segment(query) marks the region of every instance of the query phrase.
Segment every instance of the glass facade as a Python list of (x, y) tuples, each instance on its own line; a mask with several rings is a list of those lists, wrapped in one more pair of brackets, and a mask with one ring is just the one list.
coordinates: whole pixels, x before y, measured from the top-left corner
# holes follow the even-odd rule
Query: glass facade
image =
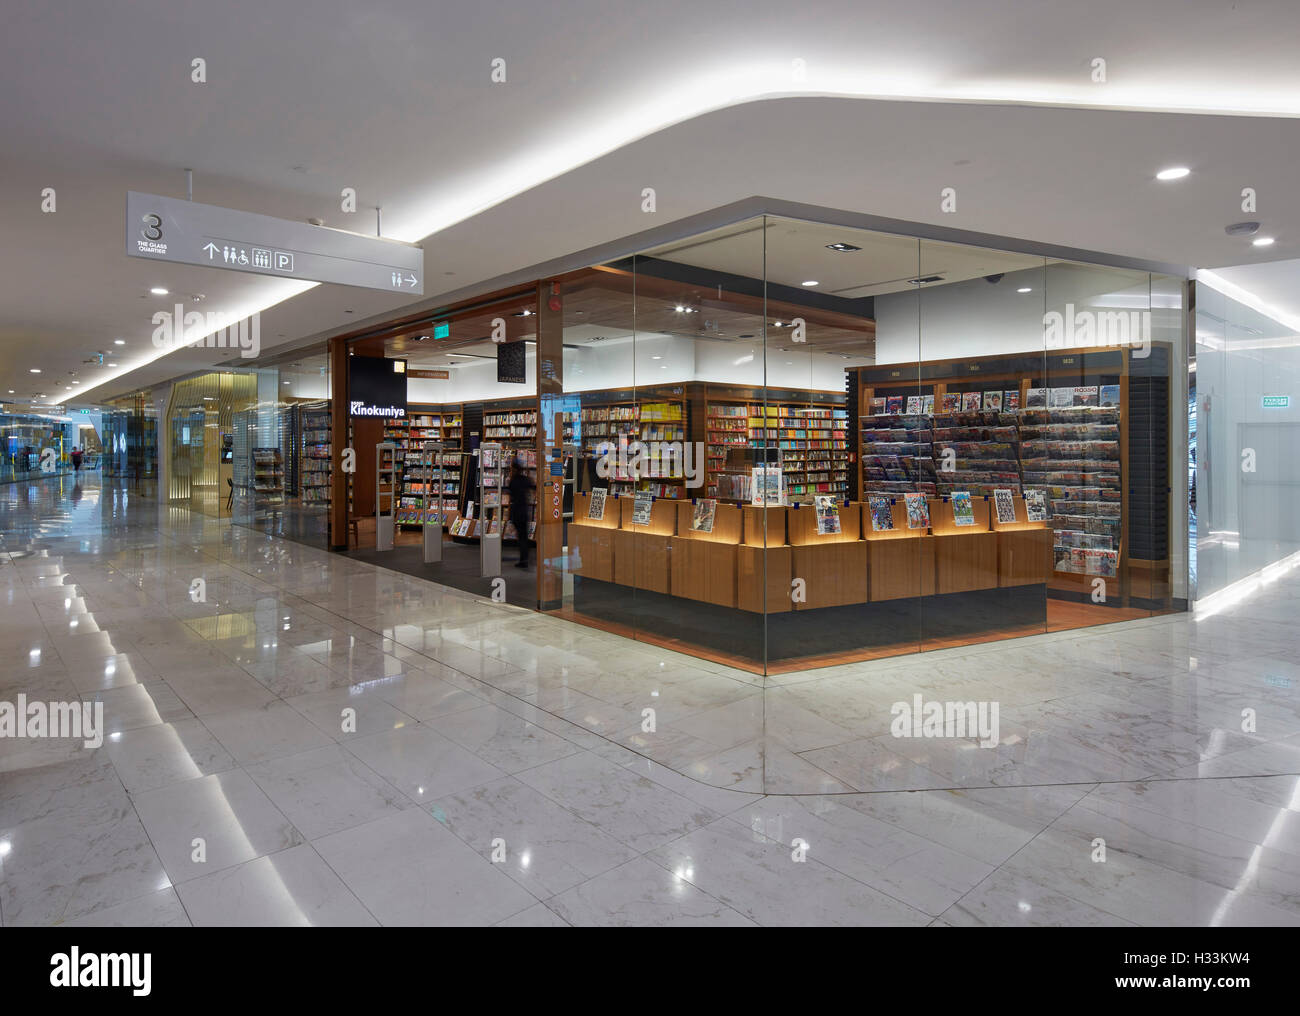
[(573, 523), (567, 530), (559, 614), (767, 673), (1127, 620), (1187, 605), (1185, 480), (1173, 466), (1185, 420), (1185, 280), (1144, 272), (766, 216), (694, 237), (563, 279), (563, 393), (541, 400), (544, 419), (555, 417), (578, 461)]

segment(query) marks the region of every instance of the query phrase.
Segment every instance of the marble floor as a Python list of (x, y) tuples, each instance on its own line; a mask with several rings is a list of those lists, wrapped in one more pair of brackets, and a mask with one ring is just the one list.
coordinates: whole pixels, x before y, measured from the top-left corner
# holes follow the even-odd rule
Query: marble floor
[[(97, 749), (69, 739), (0, 737), (0, 921), (2, 925), (1300, 925), (1300, 572), (1206, 616), (1180, 615), (767, 678), (647, 646), (154, 502), (105, 480), (60, 478), (0, 488), (0, 700), (101, 703), (108, 735)], [(961, 737), (893, 737), (890, 707), (914, 698), (998, 704), (998, 745)]]

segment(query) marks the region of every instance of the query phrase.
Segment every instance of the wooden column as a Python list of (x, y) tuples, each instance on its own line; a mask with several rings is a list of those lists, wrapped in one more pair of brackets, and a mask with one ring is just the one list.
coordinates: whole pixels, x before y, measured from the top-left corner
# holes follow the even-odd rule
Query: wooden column
[(536, 403), (537, 519), (536, 534), (537, 568), (537, 600), (539, 609), (556, 609), (563, 604), (563, 570), (560, 563), (563, 554), (564, 538), (562, 468), (557, 471), (562, 475), (552, 475), (551, 452), (564, 446), (560, 419), (563, 391), (563, 297), (558, 284), (545, 279), (538, 283), (536, 311)]
[(348, 438), (348, 406), (349, 402), (348, 367), (348, 344), (344, 339), (334, 338), (329, 341), (329, 353), (331, 392), (331, 470), (329, 524), (329, 546), (331, 550), (344, 551), (348, 549), (348, 491), (347, 476), (342, 469), (343, 450)]

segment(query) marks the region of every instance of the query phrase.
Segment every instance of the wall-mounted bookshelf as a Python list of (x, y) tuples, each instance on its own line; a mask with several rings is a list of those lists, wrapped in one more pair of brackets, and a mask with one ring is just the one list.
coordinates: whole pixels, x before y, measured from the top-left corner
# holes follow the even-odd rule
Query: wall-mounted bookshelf
[(303, 505), (318, 505), (326, 508), (330, 502), (331, 453), (331, 411), (328, 403), (312, 403), (300, 407), (301, 433), (300, 472), (300, 500)]

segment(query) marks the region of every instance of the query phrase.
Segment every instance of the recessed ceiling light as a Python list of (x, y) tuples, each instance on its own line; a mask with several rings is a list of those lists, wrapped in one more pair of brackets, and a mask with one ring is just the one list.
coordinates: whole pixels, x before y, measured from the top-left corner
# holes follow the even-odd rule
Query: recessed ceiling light
[(654, 360), (658, 360), (662, 359), (662, 355), (655, 355), (651, 357)]
[(149, 290), (151, 294), (159, 296), (166, 296), (169, 292), (166, 288), (160, 287), (153, 287)]
[(685, 311), (685, 307), (682, 305), (678, 305), (674, 308), (676, 312), (681, 313)]
[(118, 365), (115, 363), (108, 363), (107, 366), (110, 367), (115, 367)]
[(1271, 237), (1258, 237), (1252, 241), (1253, 246), (1262, 247), (1270, 246), (1275, 242), (1275, 238)]
[(783, 323), (780, 321), (775, 321), (773, 327), (778, 328), (783, 327)]
[(78, 386), (81, 382), (79, 380), (75, 380), (71, 383)]
[(9, 395), (10, 394), (14, 394), (15, 392), (15, 391), (11, 389), (12, 390), (8, 390)]
[(119, 338), (114, 340), (114, 344), (120, 346), (125, 345), (125, 341)]
[(34, 374), (38, 374), (41, 373), (41, 369), (37, 368), (31, 368), (29, 372)]
[(1170, 167), (1159, 171), (1156, 175), (1156, 179), (1163, 181), (1169, 181), (1181, 179), (1190, 174), (1190, 169), (1186, 167)]
[(842, 242), (837, 242), (826, 245), (826, 248), (838, 252), (849, 252), (862, 250), (859, 246), (854, 245)]
[(1027, 293), (1032, 292), (1032, 287), (1022, 287), (1017, 289), (1017, 293)]
[(819, 282), (816, 280), (808, 280), (801, 283), (802, 286), (807, 287), (814, 287), (819, 285)]

